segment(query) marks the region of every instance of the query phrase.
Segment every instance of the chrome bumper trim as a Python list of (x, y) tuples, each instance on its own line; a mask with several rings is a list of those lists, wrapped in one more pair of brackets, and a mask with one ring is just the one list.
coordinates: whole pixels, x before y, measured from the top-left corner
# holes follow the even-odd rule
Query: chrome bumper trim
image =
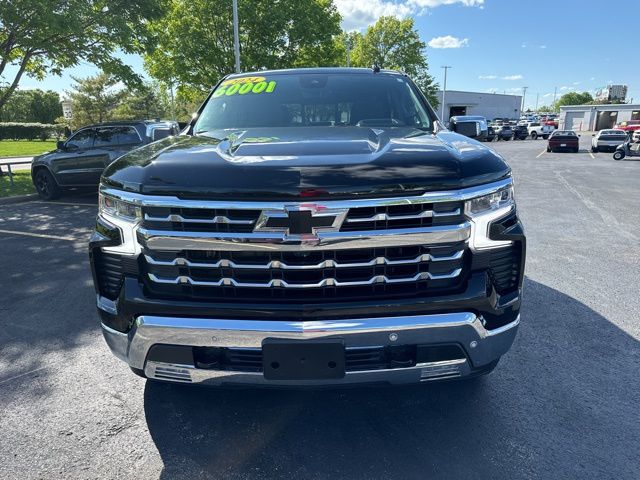
[(471, 367), (466, 358), (447, 361), (423, 363), (408, 368), (358, 371), (351, 371), (346, 373), (344, 378), (323, 381), (313, 380), (278, 381), (266, 380), (261, 373), (207, 370), (197, 369), (192, 366), (148, 361), (144, 370), (146, 376), (150, 378), (181, 383), (198, 383), (215, 385), (228, 384), (263, 386), (300, 386), (347, 385), (371, 383), (383, 383), (400, 384), (426, 382), (461, 377), (471, 373)]
[[(149, 350), (155, 344), (232, 347), (260, 347), (265, 338), (308, 339), (340, 338), (349, 347), (383, 346), (410, 343), (422, 344), (459, 343), (467, 353), (470, 362), (459, 367), (459, 375), (465, 375), (475, 368), (488, 364), (508, 351), (515, 337), (520, 318), (496, 330), (485, 330), (482, 319), (469, 312), (454, 313), (413, 316), (299, 322), (215, 319), (144, 316), (138, 317), (134, 326), (128, 334), (119, 332), (102, 325), (103, 333), (108, 344), (115, 354), (133, 367), (144, 370), (152, 378), (179, 381), (170, 377), (170, 370), (164, 371), (161, 376), (155, 376), (155, 366), (145, 361)], [(163, 367), (188, 369), (190, 382), (223, 383), (302, 385), (338, 384), (385, 381), (396, 383), (423, 381), (423, 375), (429, 376), (429, 370), (432, 366), (425, 367), (421, 365), (409, 368), (377, 371), (349, 372), (345, 378), (338, 381), (281, 382), (265, 381), (261, 373), (234, 372), (198, 369), (192, 365), (179, 366), (164, 364)], [(187, 378), (183, 371), (176, 374)]]

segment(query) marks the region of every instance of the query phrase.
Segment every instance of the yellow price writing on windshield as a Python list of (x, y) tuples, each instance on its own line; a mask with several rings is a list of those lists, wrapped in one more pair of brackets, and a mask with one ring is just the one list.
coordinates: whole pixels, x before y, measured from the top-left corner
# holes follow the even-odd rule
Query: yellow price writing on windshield
[(233, 79), (223, 82), (218, 89), (216, 89), (212, 96), (216, 98), (224, 95), (227, 96), (253, 94), (270, 93), (274, 92), (277, 84), (276, 81), (268, 81), (268, 83), (264, 77), (241, 77), (243, 78)]

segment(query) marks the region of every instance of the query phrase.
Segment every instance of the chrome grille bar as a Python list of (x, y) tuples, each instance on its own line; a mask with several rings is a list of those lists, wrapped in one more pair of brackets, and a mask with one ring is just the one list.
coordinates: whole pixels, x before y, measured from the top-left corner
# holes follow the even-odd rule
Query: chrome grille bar
[(165, 251), (198, 250), (251, 251), (304, 251), (337, 250), (367, 248), (446, 244), (465, 241), (470, 237), (471, 227), (469, 221), (456, 225), (434, 226), (419, 228), (339, 232), (319, 232), (316, 236), (312, 235), (288, 236), (278, 233), (265, 232), (257, 233), (213, 232), (188, 232), (150, 229), (143, 227), (138, 227), (138, 241), (145, 247), (152, 250)]
[(215, 216), (212, 218), (190, 218), (177, 214), (171, 214), (165, 217), (152, 216), (146, 213), (144, 219), (147, 221), (161, 222), (192, 223), (217, 224), (246, 225), (254, 224), (255, 220), (247, 219), (249, 220), (237, 219), (233, 219), (226, 216)]
[(327, 268), (349, 268), (368, 267), (378, 265), (398, 265), (415, 264), (423, 262), (438, 262), (458, 260), (463, 256), (465, 250), (460, 250), (452, 254), (443, 256), (436, 256), (429, 254), (423, 254), (411, 259), (391, 260), (383, 256), (379, 256), (367, 262), (341, 263), (334, 260), (326, 260), (316, 264), (300, 265), (290, 265), (280, 261), (271, 261), (266, 264), (247, 264), (239, 263), (226, 259), (221, 259), (214, 263), (196, 262), (180, 257), (167, 261), (157, 260), (148, 255), (144, 255), (148, 264), (160, 266), (185, 266), (199, 268), (228, 268), (265, 270), (272, 269), (295, 270), (309, 270)]
[(458, 208), (454, 210), (443, 212), (438, 212), (431, 210), (425, 210), (414, 215), (390, 215), (386, 213), (380, 213), (367, 217), (346, 218), (345, 223), (354, 223), (363, 222), (382, 221), (405, 220), (412, 220), (424, 218), (456, 216), (460, 215), (460, 209)]
[(463, 269), (459, 268), (448, 273), (442, 274), (434, 274), (427, 272), (422, 272), (410, 277), (394, 278), (389, 278), (384, 275), (376, 275), (367, 280), (355, 281), (340, 281), (334, 278), (327, 278), (315, 283), (292, 283), (279, 279), (273, 279), (265, 283), (240, 282), (232, 278), (222, 278), (216, 281), (211, 281), (195, 280), (188, 276), (181, 275), (173, 278), (164, 278), (151, 273), (147, 274), (150, 280), (156, 283), (177, 285), (181, 284), (186, 285), (215, 287), (228, 286), (251, 288), (272, 288), (276, 287), (293, 288), (316, 288), (332, 286), (338, 287), (351, 286), (360, 286), (378, 284), (392, 284), (414, 282), (424, 280), (435, 280), (452, 279), (458, 277)]

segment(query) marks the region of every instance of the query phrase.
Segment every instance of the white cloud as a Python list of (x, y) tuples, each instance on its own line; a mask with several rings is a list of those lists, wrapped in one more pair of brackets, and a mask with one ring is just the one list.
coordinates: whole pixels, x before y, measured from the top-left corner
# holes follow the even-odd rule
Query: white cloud
[(574, 84), (572, 85), (576, 86), (581, 84), (581, 82), (577, 81), (572, 83)]
[(561, 91), (565, 91), (570, 89), (570, 87), (568, 86), (561, 86), (560, 89)]
[(541, 49), (545, 49), (548, 47), (545, 45), (540, 45), (539, 48)]
[(484, 80), (494, 80), (499, 78), (500, 79), (510, 81), (520, 80), (524, 78), (523, 77), (522, 75), (516, 74), (518, 75), (509, 75), (500, 77), (496, 75), (480, 75), (477, 79)]
[(594, 81), (595, 79), (595, 77), (591, 77), (590, 80), (590, 81)]
[(444, 5), (460, 4), (469, 7), (478, 7), (482, 8), (484, 4), (484, 0), (371, 0), (364, 2), (361, 0), (335, 0), (335, 4), (342, 17), (342, 26), (346, 31), (361, 30), (374, 23), (381, 16), (407, 17), (413, 15), (421, 15), (425, 13), (428, 8), (435, 8)]
[(430, 40), (427, 44), (429, 47), (439, 49), (446, 49), (459, 48), (463, 47), (468, 46), (468, 38), (461, 39), (450, 35), (445, 35), (447, 36), (436, 37)]
[(543, 98), (547, 98), (555, 96), (554, 95), (554, 93), (547, 93), (543, 95)]

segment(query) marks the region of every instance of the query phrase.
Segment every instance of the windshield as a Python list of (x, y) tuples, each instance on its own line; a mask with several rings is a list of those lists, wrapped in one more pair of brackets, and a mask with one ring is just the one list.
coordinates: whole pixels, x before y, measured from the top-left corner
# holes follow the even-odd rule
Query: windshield
[(411, 127), (423, 130), (432, 129), (432, 123), (426, 110), (408, 81), (400, 75), (334, 74), (303, 73), (299, 74), (266, 74), (262, 76), (248, 76), (232, 78), (220, 84), (206, 104), (194, 128), (195, 134), (221, 129), (267, 127), (334, 126), (385, 127)]

